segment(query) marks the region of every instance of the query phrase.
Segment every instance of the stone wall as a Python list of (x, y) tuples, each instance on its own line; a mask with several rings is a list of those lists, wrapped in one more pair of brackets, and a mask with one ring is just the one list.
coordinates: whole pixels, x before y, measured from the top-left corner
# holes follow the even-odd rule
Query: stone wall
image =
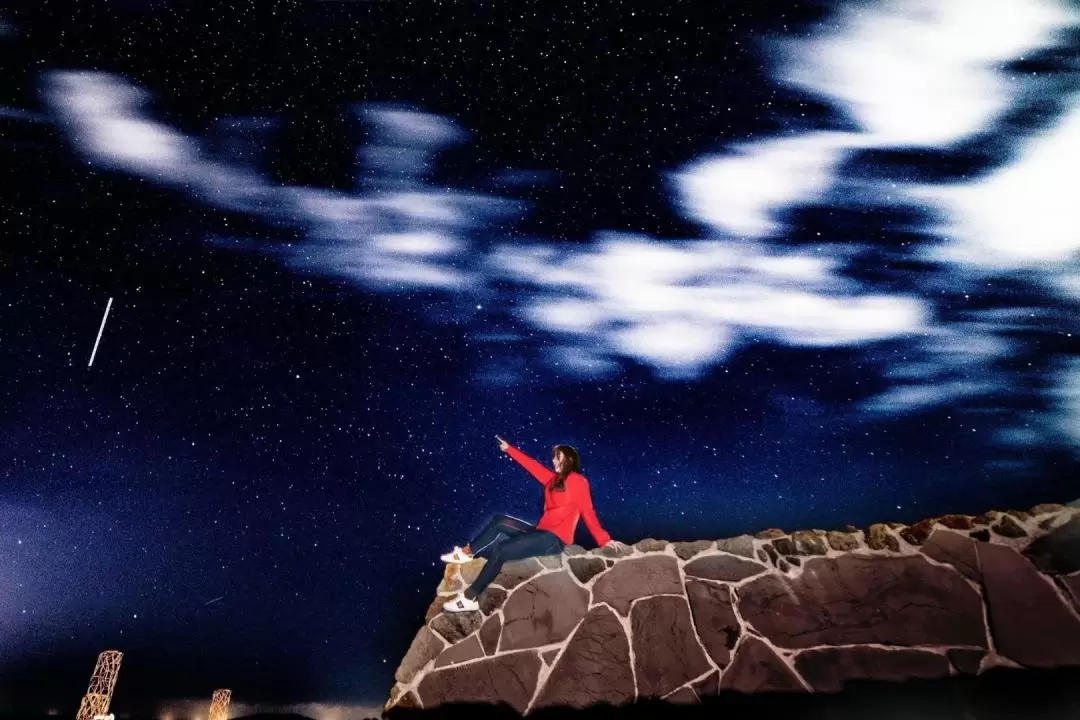
[(744, 693), (833, 693), (850, 680), (914, 680), (978, 674), (995, 667), (1038, 668), (1080, 666), (1080, 508), (1044, 504), (1028, 510), (938, 517), (912, 525), (877, 524), (863, 530), (785, 532), (775, 529), (725, 540), (676, 543), (646, 538), (622, 555), (570, 545), (563, 554), (507, 564), (483, 596), (479, 613), (441, 613), (441, 603), (475, 579), (484, 561), (448, 567), (424, 621), (397, 670), (386, 708), (437, 708), (450, 703), (504, 703), (522, 714), (548, 707), (583, 708), (599, 703), (614, 705), (658, 699), (685, 706), (729, 690)]

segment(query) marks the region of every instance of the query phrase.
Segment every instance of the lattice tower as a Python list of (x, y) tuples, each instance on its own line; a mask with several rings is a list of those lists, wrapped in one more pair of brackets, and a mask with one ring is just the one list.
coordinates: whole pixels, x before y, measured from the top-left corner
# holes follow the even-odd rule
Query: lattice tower
[(93, 720), (95, 716), (107, 714), (118, 675), (123, 654), (116, 650), (108, 650), (99, 654), (87, 691), (81, 701), (76, 720)]
[(227, 720), (228, 716), (228, 711), (231, 698), (231, 689), (218, 689), (213, 692), (209, 715), (209, 720)]

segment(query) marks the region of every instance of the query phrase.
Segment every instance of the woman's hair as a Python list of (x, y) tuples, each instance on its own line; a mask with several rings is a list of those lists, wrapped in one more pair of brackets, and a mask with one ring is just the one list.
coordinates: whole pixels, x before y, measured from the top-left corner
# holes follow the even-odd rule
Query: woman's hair
[(581, 473), (580, 455), (575, 447), (569, 445), (561, 444), (553, 447), (553, 456), (561, 452), (564, 454), (568, 462), (564, 470), (556, 475), (551, 485), (553, 490), (563, 490), (566, 477), (572, 472)]

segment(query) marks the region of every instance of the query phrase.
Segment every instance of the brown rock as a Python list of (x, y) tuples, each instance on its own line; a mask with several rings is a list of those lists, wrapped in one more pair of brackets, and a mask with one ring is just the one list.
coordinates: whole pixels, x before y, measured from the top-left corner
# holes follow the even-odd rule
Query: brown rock
[(478, 637), (475, 633), (463, 641), (450, 647), (440, 654), (436, 660), (434, 667), (439, 668), (449, 665), (458, 664), (470, 660), (482, 657), (485, 654)]
[(1024, 557), (1009, 547), (987, 543), (976, 546), (987, 597), (987, 613), (998, 652), (1020, 664), (1032, 667), (1050, 667), (1080, 663), (1080, 622), (1065, 604), (1049, 583)]
[(974, 524), (985, 525), (990, 525), (996, 522), (1001, 515), (1000, 511), (990, 510), (976, 516), (974, 519)]
[(394, 678), (397, 682), (405, 684), (409, 683), (418, 671), (444, 650), (445, 644), (425, 625), (417, 633), (395, 673)]
[(719, 691), (719, 673), (714, 670), (707, 675), (702, 679), (693, 684), (694, 692), (700, 697), (708, 697), (717, 695)]
[(544, 569), (540, 562), (535, 558), (527, 558), (522, 560), (506, 562), (492, 582), (507, 590), (514, 588), (538, 574)]
[(541, 663), (536, 652), (527, 651), (502, 655), (462, 665), (450, 666), (427, 673), (418, 686), (418, 694), (424, 708), (428, 709), (449, 703), (492, 703), (494, 699), (507, 703), (520, 714), (524, 713), (535, 690)]
[(947, 514), (937, 519), (937, 522), (944, 527), (955, 530), (970, 530), (973, 526), (973, 516), (962, 514)]
[(792, 555), (796, 553), (796, 546), (792, 539), (788, 537), (782, 537), (772, 541), (771, 545), (779, 555)]
[(684, 567), (685, 575), (719, 581), (738, 582), (749, 577), (765, 572), (767, 568), (759, 563), (724, 554), (700, 557), (688, 563)]
[(1062, 520), (1061, 516), (1057, 515), (1051, 515), (1044, 518), (1038, 522), (1038, 526), (1041, 530), (1048, 531), (1050, 530)]
[(516, 650), (547, 645), (564, 640), (584, 617), (589, 605), (589, 591), (577, 586), (566, 572), (543, 575), (517, 588), (502, 607), (503, 625), (500, 650)]
[(451, 599), (452, 596), (448, 595), (444, 596), (436, 596), (429, 605), (424, 617), (425, 623), (429, 623), (436, 616), (443, 612), (442, 607), (443, 603)]
[(659, 555), (624, 560), (618, 563), (595, 581), (592, 587), (592, 604), (606, 602), (624, 617), (629, 614), (631, 602), (637, 598), (660, 594), (683, 594), (683, 589), (677, 560), (672, 556)]
[(948, 658), (958, 672), (968, 675), (974, 675), (978, 674), (981, 663), (986, 654), (984, 651), (963, 649), (949, 649), (947, 653)]
[(853, 550), (859, 547), (859, 543), (858, 536), (852, 532), (847, 532), (829, 531), (826, 536), (829, 545), (833, 550), (840, 551), (848, 551)]
[(845, 531), (849, 533), (854, 533), (858, 532), (858, 528), (856, 526), (849, 524), (845, 524)]
[(776, 528), (768, 528), (758, 532), (755, 537), (758, 539), (767, 540), (774, 539), (786, 536), (786, 534), (783, 530)]
[(802, 561), (799, 557), (795, 556), (791, 556), (785, 558), (790, 564), (796, 567), (801, 567)]
[(810, 649), (795, 655), (795, 668), (815, 692), (839, 693), (847, 680), (863, 680), (900, 681), (946, 677), (950, 674), (950, 665), (945, 656), (930, 652), (904, 649), (890, 650), (868, 647)]
[(752, 636), (746, 636), (740, 644), (735, 654), (735, 659), (722, 675), (719, 686), (721, 690), (731, 690), (746, 694), (765, 692), (804, 692), (805, 688), (794, 673), (784, 662), (767, 644)]
[(723, 539), (716, 542), (717, 548), (722, 551), (751, 559), (754, 559), (754, 545), (752, 537), (744, 534), (733, 538)]
[(946, 530), (938, 529), (933, 532), (921, 549), (922, 553), (933, 559), (950, 565), (954, 567), (971, 580), (978, 582), (982, 579), (978, 569), (978, 560), (976, 554), (974, 541), (957, 533)]
[(576, 578), (582, 583), (586, 583), (594, 577), (604, 571), (607, 566), (605, 560), (601, 558), (583, 558), (575, 557), (569, 559), (568, 563), (571, 571)]
[(1011, 515), (1002, 515), (999, 523), (992, 526), (992, 530), (1003, 537), (1013, 538), (1026, 537), (1028, 533), (1017, 522)]
[(650, 538), (646, 538), (634, 544), (633, 547), (642, 552), (658, 552), (662, 551), (667, 547), (668, 543), (667, 541)]
[(421, 709), (421, 704), (418, 696), (412, 691), (408, 691), (405, 695), (396, 705), (397, 708), (406, 709)]
[(740, 588), (738, 605), (742, 618), (779, 647), (804, 648), (820, 645), (877, 644), (908, 645), (957, 645), (986, 647), (982, 602), (977, 592), (953, 570), (929, 564), (924, 558), (909, 556), (863, 556), (853, 554), (807, 560), (802, 574), (795, 578), (767, 574), (751, 580)]
[(816, 531), (796, 531), (791, 538), (795, 545), (798, 554), (805, 555), (827, 555), (827, 549), (823, 534), (820, 534)]
[(983, 529), (975, 530), (968, 533), (970, 537), (981, 542), (990, 542), (990, 533), (988, 529), (982, 528)]
[(607, 558), (612, 558), (617, 559), (630, 556), (633, 552), (632, 548), (627, 547), (625, 550), (616, 549), (612, 547), (606, 546), (592, 550), (590, 554), (597, 555)]
[(711, 549), (715, 546), (714, 541), (703, 541), (673, 543), (673, 548), (676, 555), (681, 559), (685, 561), (704, 551)]
[(935, 519), (926, 519), (915, 524), (904, 528), (899, 531), (900, 537), (910, 544), (918, 546), (925, 542), (933, 530)]
[(716, 665), (723, 669), (730, 663), (731, 653), (741, 633), (741, 628), (732, 606), (731, 594), (728, 587), (692, 580), (687, 580), (686, 588), (694, 623), (703, 646)]
[(1021, 522), (1025, 522), (1031, 519), (1032, 516), (1028, 513), (1024, 511), (1020, 510), (1008, 510), (1007, 513), (1012, 516), (1016, 519)]
[(757, 556), (761, 562), (768, 562), (770, 558), (767, 554), (764, 549), (760, 548), (756, 552)]
[(604, 561), (607, 568), (610, 568), (614, 566), (615, 562), (614, 560), (609, 559), (605, 559)]
[(899, 552), (899, 543), (895, 536), (890, 534), (886, 525), (881, 523), (870, 525), (866, 534), (866, 543), (869, 548), (875, 550), (882, 550), (887, 549), (895, 552)]
[(688, 686), (684, 686), (666, 697), (665, 700), (670, 703), (676, 705), (695, 705), (700, 704), (700, 700), (692, 689)]
[(546, 665), (551, 665), (557, 656), (559, 652), (559, 648), (555, 648), (547, 651), (544, 651), (541, 656), (543, 661)]
[(906, 523), (896, 522), (887, 522), (886, 525), (891, 529), (898, 530), (907, 527)]
[(474, 632), (479, 628), (483, 618), (479, 611), (472, 612), (444, 613), (440, 614), (429, 623), (429, 627), (436, 632), (450, 644), (456, 643)]
[(1067, 574), (1080, 571), (1080, 514), (1075, 514), (1066, 522), (1042, 537), (1036, 539), (1025, 549), (1024, 553), (1041, 571), (1058, 574)]
[(1032, 516), (1036, 516), (1060, 512), (1066, 509), (1064, 505), (1053, 503), (1046, 503), (1042, 504), (1039, 504), (1033, 507), (1028, 511)]
[(786, 573), (790, 571), (791, 567), (789, 563), (783, 558), (779, 558), (777, 562), (777, 567), (781, 572)]
[(499, 638), (501, 633), (502, 623), (501, 616), (496, 614), (488, 618), (481, 627), (479, 634), (481, 644), (486, 654), (493, 655), (497, 650)]
[(443, 577), (435, 592), (440, 593), (455, 593), (464, 589), (467, 586), (463, 580), (458, 566), (453, 564), (447, 564), (444, 569)]
[(485, 616), (489, 615), (503, 605), (508, 595), (506, 591), (496, 587), (488, 586), (478, 599), (481, 611)]
[(631, 613), (632, 641), (639, 698), (660, 698), (708, 671), (710, 667), (708, 660), (696, 639), (687, 601), (678, 597), (652, 597), (636, 602)]
[(634, 699), (634, 680), (630, 664), (629, 644), (618, 617), (607, 607), (594, 607), (570, 640), (553, 668), (534, 706), (538, 708), (552, 706), (566, 706), (581, 709), (600, 702), (618, 705)]
[(554, 570), (563, 568), (563, 559), (564, 557), (562, 553), (540, 556), (534, 558), (546, 569)]
[(485, 559), (479, 558), (458, 566), (458, 571), (462, 579), (466, 586), (471, 585), (475, 580), (486, 563)]
[(768, 558), (774, 566), (778, 565), (780, 559), (779, 555), (777, 551), (772, 544), (767, 544), (762, 546)]
[(575, 544), (572, 544), (565, 547), (562, 553), (567, 556), (575, 556), (584, 555), (589, 552), (583, 547)]

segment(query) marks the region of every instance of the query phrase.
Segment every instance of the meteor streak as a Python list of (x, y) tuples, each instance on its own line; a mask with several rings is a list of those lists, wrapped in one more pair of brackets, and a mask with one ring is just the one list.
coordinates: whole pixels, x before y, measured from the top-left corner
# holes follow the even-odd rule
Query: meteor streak
[(92, 352), (88, 365), (88, 367), (91, 367), (100, 341), (113, 299), (111, 296), (108, 301), (99, 331)]

